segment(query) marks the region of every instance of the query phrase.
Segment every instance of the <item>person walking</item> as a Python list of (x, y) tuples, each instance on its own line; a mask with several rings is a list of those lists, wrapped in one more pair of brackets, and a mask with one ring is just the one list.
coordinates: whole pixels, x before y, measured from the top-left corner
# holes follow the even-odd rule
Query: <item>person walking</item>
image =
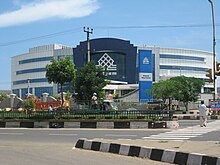
[(206, 105), (205, 105), (203, 100), (202, 99), (201, 104), (199, 107), (200, 121), (200, 126), (203, 127), (203, 126), (206, 127), (207, 119), (207, 109)]
[(92, 101), (92, 107), (93, 109), (97, 109), (98, 107), (98, 101), (97, 94), (95, 93), (93, 93), (93, 95), (91, 99)]
[(53, 108), (51, 104), (48, 109), (49, 114), (52, 114), (53, 112)]

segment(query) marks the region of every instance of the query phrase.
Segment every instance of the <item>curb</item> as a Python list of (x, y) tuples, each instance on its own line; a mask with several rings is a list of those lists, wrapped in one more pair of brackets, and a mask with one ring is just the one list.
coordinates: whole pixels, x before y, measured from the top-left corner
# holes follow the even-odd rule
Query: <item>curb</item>
[(0, 128), (95, 128), (117, 129), (135, 129), (154, 128), (178, 128), (179, 126), (179, 122), (177, 121), (165, 121), (145, 122), (141, 122), (143, 121), (137, 122), (123, 121), (107, 122), (101, 121), (103, 122), (91, 121), (75, 122), (67, 121), (69, 122), (55, 121), (43, 121), (39, 122), (29, 121), (0, 121)]
[(167, 150), (159, 149), (148, 147), (143, 147), (124, 144), (110, 143), (101, 142), (89, 140), (81, 139), (79, 139), (76, 144), (74, 148), (78, 148), (96, 151), (113, 153), (127, 156), (131, 156), (143, 158), (147, 158), (156, 161), (160, 161), (168, 163), (183, 165), (220, 165), (220, 157), (209, 156), (207, 155), (195, 153), (191, 153), (181, 152), (173, 150)]

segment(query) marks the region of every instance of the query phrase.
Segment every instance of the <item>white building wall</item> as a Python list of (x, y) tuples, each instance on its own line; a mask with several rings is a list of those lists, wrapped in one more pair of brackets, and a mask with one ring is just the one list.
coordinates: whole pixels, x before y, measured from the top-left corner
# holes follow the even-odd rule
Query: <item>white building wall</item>
[[(46, 78), (46, 71), (36, 72), (21, 74), (16, 74), (17, 71), (33, 69), (42, 68), (46, 68), (46, 65), (50, 63), (50, 61), (40, 61), (22, 64), (19, 64), (19, 61), (24, 60), (39, 58), (44, 57), (50, 57), (54, 58), (54, 53), (56, 50), (68, 48), (69, 47), (59, 44), (53, 44), (51, 45), (47, 45), (30, 48), (28, 53), (23, 54), (12, 57), (11, 75), (12, 85), (11, 89), (13, 90), (16, 89), (20, 89), (19, 94), (20, 92), (20, 96), (18, 97), (21, 97), (21, 89), (23, 88), (27, 88), (28, 84), (28, 83), (19, 84), (15, 85), (15, 83), (13, 86), (13, 82), (31, 79), (29, 80), (35, 79), (39, 79)], [(35, 88), (38, 87), (53, 87), (53, 83), (49, 84), (48, 82), (33, 82), (28, 86), (33, 89), (32, 93), (35, 94)]]
[[(157, 82), (160, 80), (164, 80), (168, 79), (172, 77), (184, 75), (184, 76), (191, 77), (206, 79), (208, 79), (206, 76), (206, 71), (205, 73), (204, 68), (211, 69), (213, 68), (213, 54), (210, 52), (203, 51), (197, 50), (184, 49), (176, 48), (164, 48), (153, 46), (145, 46), (141, 47), (138, 47), (138, 49), (151, 50), (155, 57), (155, 82)], [(171, 57), (171, 58), (161, 58), (160, 55), (166, 55), (185, 56), (194, 58), (204, 58), (204, 61), (188, 59), (176, 59)], [(161, 66), (168, 66), (172, 67), (173, 66), (177, 66), (177, 68), (192, 67), (203, 69), (198, 71), (194, 70), (174, 69), (160, 69)], [(202, 93), (205, 93), (204, 89), (209, 89), (214, 87), (213, 83), (209, 83), (207, 82), (201, 90)], [(209, 93), (209, 97), (210, 96), (214, 95), (210, 93)]]
[[(167, 77), (168, 78), (176, 76), (180, 76), (183, 75), (189, 77), (193, 77), (207, 79), (206, 75), (205, 77), (206, 72), (204, 71), (194, 71), (184, 70), (178, 69), (180, 70), (168, 69), (160, 69), (160, 66), (164, 65), (165, 66), (176, 66), (187, 67), (208, 68), (212, 68), (213, 62), (212, 63), (213, 58), (213, 54), (209, 52), (202, 51), (176, 48), (164, 48), (152, 46), (146, 46), (142, 47), (137, 48), (139, 49), (152, 50), (152, 54), (155, 54), (155, 80), (156, 82)], [(162, 54), (166, 55), (187, 56), (196, 57), (200, 57), (206, 59), (203, 61), (194, 60), (182, 59), (164, 58), (160, 58), (161, 53)], [(213, 87), (213, 84), (207, 83), (206, 86)]]

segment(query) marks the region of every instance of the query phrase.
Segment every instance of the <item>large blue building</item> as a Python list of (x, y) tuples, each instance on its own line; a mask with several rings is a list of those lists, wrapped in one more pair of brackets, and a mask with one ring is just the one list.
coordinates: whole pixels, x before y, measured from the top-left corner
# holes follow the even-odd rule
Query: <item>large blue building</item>
[[(145, 46), (141, 47), (135, 46), (129, 42), (131, 41), (114, 38), (99, 38), (90, 40), (91, 56), (91, 60), (95, 61), (97, 65), (103, 66), (108, 75), (108, 79), (112, 80), (126, 82), (129, 84), (138, 84), (138, 50), (152, 50), (152, 79), (156, 82), (162, 79), (166, 79), (174, 76), (178, 76), (182, 75), (206, 79), (205, 70), (212, 67), (212, 53), (203, 51), (174, 48), (165, 48)], [(46, 92), (52, 95), (56, 95), (60, 90), (58, 84), (49, 84), (45, 76), (46, 72), (45, 68), (52, 58), (58, 59), (66, 55), (71, 55), (77, 68), (84, 66), (87, 62), (87, 41), (82, 41), (74, 48), (58, 44), (41, 46), (30, 48), (28, 53), (23, 54), (12, 57), (12, 71), (11, 75), (12, 83), (12, 92), (22, 98), (29, 92), (39, 97), (42, 93)], [(203, 92), (208, 92), (213, 88), (213, 84), (206, 84), (202, 91)], [(70, 86), (66, 85), (66, 90), (71, 90)]]
[[(99, 39), (94, 39), (90, 41), (91, 47), (91, 60), (96, 62), (96, 64), (104, 67), (109, 79), (119, 81), (125, 81), (129, 83), (136, 83), (136, 69), (137, 47), (136, 47), (128, 41), (119, 39), (107, 38), (101, 38)], [(84, 42), (80, 42), (80, 44), (75, 48), (73, 48), (73, 56), (76, 67), (82, 67), (87, 61), (87, 43), (85, 40)]]

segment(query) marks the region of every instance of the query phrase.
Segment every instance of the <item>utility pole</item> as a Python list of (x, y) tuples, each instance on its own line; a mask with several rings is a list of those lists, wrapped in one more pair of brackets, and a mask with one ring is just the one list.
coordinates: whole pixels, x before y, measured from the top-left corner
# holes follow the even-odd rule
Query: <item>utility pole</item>
[(93, 34), (93, 29), (90, 29), (88, 26), (86, 31), (86, 29), (84, 26), (84, 32), (88, 33), (87, 34), (87, 61), (90, 62), (90, 56), (91, 58), (90, 53), (90, 34)]
[(215, 38), (215, 25), (214, 12), (214, 8), (212, 0), (208, 0), (211, 5), (212, 15), (212, 21), (213, 35), (213, 79), (214, 91), (214, 95), (213, 99), (215, 100), (216, 94), (216, 75), (215, 77), (216, 71), (216, 58), (215, 47), (216, 43)]

